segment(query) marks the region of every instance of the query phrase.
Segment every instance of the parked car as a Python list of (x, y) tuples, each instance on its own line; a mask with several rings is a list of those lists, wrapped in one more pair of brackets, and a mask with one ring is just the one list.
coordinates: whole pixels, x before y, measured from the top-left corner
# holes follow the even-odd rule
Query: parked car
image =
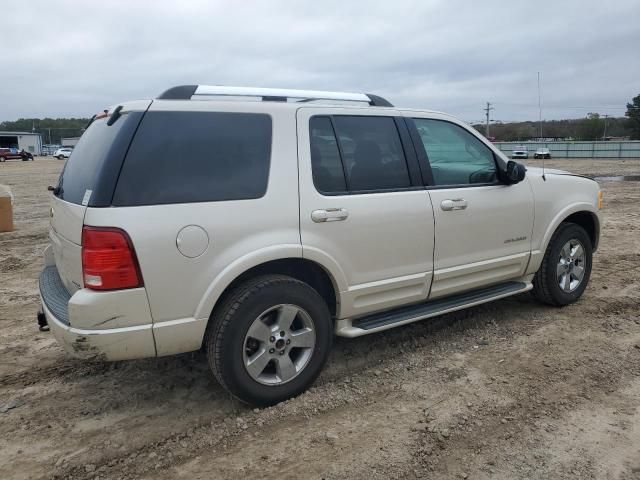
[[(314, 382), (326, 362), (334, 336), (357, 337), (529, 291), (544, 303), (561, 307), (579, 300), (587, 286), (599, 237), (601, 194), (596, 181), (558, 170), (527, 167), (506, 157), (473, 128), (451, 116), (430, 111), (396, 108), (379, 96), (330, 92), (198, 86), (180, 86), (168, 90), (154, 100), (126, 102), (95, 118), (79, 142), (52, 192), (50, 244), (45, 250), (40, 285), (42, 311), (37, 319), (72, 356), (116, 360), (170, 355), (204, 349), (215, 378), (235, 397), (251, 404), (270, 405), (301, 393)], [(264, 101), (215, 101), (225, 95)]]
[(512, 159), (528, 159), (528, 150), (526, 146), (519, 145), (521, 146), (516, 146), (513, 150), (511, 156)]
[(534, 154), (534, 159), (551, 159), (551, 157), (550, 152), (548, 148), (538, 148)]
[(61, 149), (61, 145), (51, 144), (43, 144), (41, 150), (41, 155), (44, 156), (53, 155), (60, 147)]
[(0, 148), (0, 162), (4, 162), (11, 159), (19, 159), (23, 161), (33, 160), (33, 156), (31, 153), (24, 150), (19, 150), (15, 148)]
[(53, 156), (60, 160), (67, 158), (69, 158), (72, 152), (73, 152), (73, 148), (65, 147), (61, 147), (63, 148), (60, 148), (55, 151)]

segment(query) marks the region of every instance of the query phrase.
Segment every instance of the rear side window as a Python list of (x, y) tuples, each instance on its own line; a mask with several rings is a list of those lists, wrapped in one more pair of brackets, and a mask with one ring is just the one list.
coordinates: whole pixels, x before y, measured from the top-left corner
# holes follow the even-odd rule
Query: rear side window
[(272, 134), (271, 117), (265, 114), (211, 112), (147, 112), (138, 129), (125, 160), (112, 203), (116, 206), (128, 206), (249, 199), (261, 198), (266, 192), (269, 172)]
[(335, 134), (329, 117), (314, 117), (310, 120), (311, 140), (311, 157), (313, 177), (314, 183), (318, 191), (328, 193), (346, 192), (346, 184), (343, 167)]
[(326, 193), (340, 193), (345, 189), (351, 192), (359, 192), (382, 191), (407, 188), (411, 186), (406, 159), (398, 131), (393, 118), (378, 116), (348, 116), (337, 115), (330, 117), (313, 117), (310, 121), (312, 154), (312, 165), (314, 181), (319, 191)]

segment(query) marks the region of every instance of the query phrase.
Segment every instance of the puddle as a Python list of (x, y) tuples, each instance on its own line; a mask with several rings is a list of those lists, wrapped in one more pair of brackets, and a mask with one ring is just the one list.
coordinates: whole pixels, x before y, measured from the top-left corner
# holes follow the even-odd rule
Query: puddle
[(625, 175), (623, 176), (596, 176), (592, 178), (598, 182), (611, 182), (634, 181), (640, 181), (640, 175)]

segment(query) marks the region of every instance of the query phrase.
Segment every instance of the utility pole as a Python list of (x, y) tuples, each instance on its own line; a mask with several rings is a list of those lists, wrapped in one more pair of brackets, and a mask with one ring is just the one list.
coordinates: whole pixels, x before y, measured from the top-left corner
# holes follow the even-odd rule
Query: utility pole
[(486, 137), (489, 138), (489, 131), (490, 115), (490, 111), (495, 109), (491, 107), (491, 103), (487, 101), (486, 105), (487, 105), (485, 109), (484, 109), (486, 117)]
[(607, 120), (609, 116), (610, 115), (605, 114), (604, 117), (604, 127), (603, 140), (606, 140), (607, 121)]

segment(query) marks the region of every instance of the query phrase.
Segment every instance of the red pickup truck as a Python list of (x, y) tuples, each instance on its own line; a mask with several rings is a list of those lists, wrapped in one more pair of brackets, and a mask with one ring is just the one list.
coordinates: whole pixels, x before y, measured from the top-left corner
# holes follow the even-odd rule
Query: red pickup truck
[(0, 148), (0, 162), (3, 162), (9, 159), (20, 159), (23, 161), (33, 160), (33, 155), (30, 153), (23, 150), (20, 151), (16, 149), (8, 148)]

